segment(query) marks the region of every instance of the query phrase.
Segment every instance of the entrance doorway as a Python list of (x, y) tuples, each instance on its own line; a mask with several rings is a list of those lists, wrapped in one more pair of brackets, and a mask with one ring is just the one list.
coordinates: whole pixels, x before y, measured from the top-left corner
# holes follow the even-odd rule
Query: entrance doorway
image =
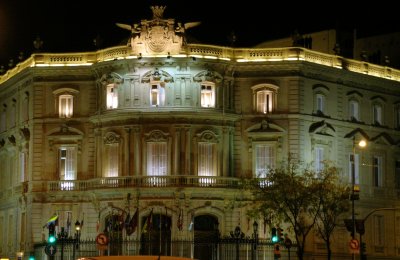
[(167, 256), (171, 254), (171, 217), (161, 214), (151, 214), (148, 216), (142, 218), (141, 239), (141, 244), (140, 253), (143, 255), (160, 255)]
[(209, 215), (202, 215), (194, 217), (194, 258), (201, 260), (213, 260), (217, 259), (217, 245), (219, 238), (218, 220), (216, 217)]

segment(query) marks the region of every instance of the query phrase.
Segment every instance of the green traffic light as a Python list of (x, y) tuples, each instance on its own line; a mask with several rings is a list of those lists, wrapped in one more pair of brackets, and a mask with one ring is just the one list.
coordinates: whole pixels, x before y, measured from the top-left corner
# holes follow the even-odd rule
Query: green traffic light
[(272, 238), (272, 242), (275, 242), (273, 243), (278, 242), (278, 237), (277, 236), (273, 236)]
[(31, 255), (30, 257), (29, 255), (29, 260), (35, 260), (35, 257)]
[(49, 236), (48, 241), (51, 245), (52, 244), (56, 242), (56, 240), (55, 236)]

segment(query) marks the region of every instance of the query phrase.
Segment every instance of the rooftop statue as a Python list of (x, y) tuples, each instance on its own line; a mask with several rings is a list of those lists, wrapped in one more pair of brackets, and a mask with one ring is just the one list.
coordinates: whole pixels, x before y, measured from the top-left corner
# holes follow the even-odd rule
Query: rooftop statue
[(133, 54), (145, 56), (145, 55), (166, 54), (172, 55), (181, 53), (186, 44), (185, 37), (185, 32), (186, 30), (200, 25), (200, 22), (190, 22), (183, 24), (179, 22), (175, 23), (175, 19), (163, 19), (163, 13), (166, 7), (162, 6), (152, 6), (151, 9), (153, 13), (153, 18), (150, 20), (141, 20), (140, 24), (138, 23), (133, 24), (133, 26), (126, 24), (117, 23), (116, 25), (121, 28), (131, 31), (130, 42), (127, 43), (132, 47)]

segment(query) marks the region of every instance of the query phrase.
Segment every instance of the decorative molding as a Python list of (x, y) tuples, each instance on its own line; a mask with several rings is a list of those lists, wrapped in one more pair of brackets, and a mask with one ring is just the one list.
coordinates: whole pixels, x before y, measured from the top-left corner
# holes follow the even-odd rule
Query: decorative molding
[(121, 136), (117, 134), (114, 132), (110, 132), (106, 133), (106, 134), (104, 138), (104, 144), (111, 144), (120, 143), (121, 141)]

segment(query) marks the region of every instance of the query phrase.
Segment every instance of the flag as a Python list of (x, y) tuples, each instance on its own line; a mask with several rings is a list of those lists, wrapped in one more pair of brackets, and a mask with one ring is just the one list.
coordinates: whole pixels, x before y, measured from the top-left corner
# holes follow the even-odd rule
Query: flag
[(177, 225), (179, 231), (182, 231), (183, 227), (183, 211), (181, 208), (179, 213)]
[(188, 227), (189, 232), (191, 232), (193, 230), (194, 226), (194, 214), (193, 216), (192, 214), (190, 223)]
[(96, 225), (96, 232), (98, 233), (100, 226), (100, 212), (98, 215), (98, 219)]
[(142, 229), (142, 233), (146, 233), (150, 230), (152, 229), (152, 221), (153, 213), (153, 209), (152, 209), (144, 224)]
[(138, 222), (138, 208), (137, 208), (135, 213), (130, 220), (127, 226), (126, 227), (126, 232), (128, 236), (129, 236), (135, 232)]
[(83, 217), (81, 221), (80, 226), (81, 230), (82, 230), (84, 222), (84, 214), (83, 212)]
[(58, 215), (56, 214), (54, 214), (46, 223), (43, 227), (43, 228), (47, 227), (51, 224), (54, 224), (55, 226), (58, 225)]
[(71, 223), (70, 214), (71, 212), (66, 213), (68, 214), (67, 219), (67, 233), (69, 236), (71, 229)]
[(129, 225), (130, 219), (131, 221), (130, 213), (129, 211), (124, 222), (124, 228), (127, 229)]

